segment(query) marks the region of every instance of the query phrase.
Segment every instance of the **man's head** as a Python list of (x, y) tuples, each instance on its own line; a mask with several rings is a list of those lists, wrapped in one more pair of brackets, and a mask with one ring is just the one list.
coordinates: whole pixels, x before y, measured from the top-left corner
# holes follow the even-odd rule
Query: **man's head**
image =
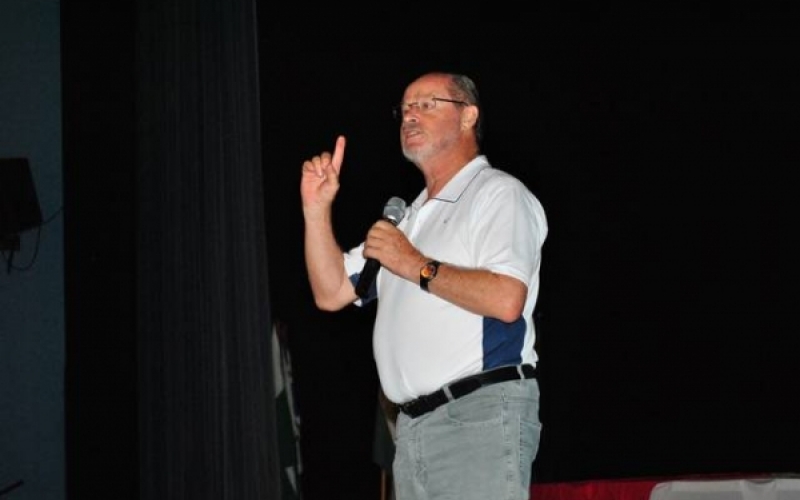
[(471, 157), (478, 153), (482, 134), (480, 116), (480, 105), (477, 88), (473, 81), (467, 76), (448, 73), (428, 73), (418, 78), (407, 87), (402, 100), (396, 109), (396, 115), (401, 121), (401, 144), (405, 157), (415, 163), (419, 164), (441, 153), (465, 155)]

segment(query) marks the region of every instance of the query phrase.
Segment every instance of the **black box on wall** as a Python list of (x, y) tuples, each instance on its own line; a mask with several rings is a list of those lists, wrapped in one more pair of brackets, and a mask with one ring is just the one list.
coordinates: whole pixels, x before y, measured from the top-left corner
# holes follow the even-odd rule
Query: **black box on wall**
[(0, 158), (0, 237), (11, 236), (40, 225), (42, 221), (42, 215), (31, 172), (29, 162), (26, 158)]

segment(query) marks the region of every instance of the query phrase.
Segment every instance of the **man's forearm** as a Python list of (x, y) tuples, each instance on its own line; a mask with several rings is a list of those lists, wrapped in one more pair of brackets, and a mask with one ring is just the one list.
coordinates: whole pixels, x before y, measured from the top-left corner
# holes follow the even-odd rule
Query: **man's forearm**
[(342, 251), (335, 238), (329, 215), (313, 220), (306, 219), (305, 234), (305, 260), (312, 292), (317, 306), (324, 310), (338, 310), (351, 303), (355, 298), (352, 285), (347, 278)]
[(527, 286), (517, 279), (486, 270), (476, 269), (466, 269), (442, 263), (435, 279), (428, 284), (429, 292), (434, 294), (445, 300), (472, 312), (484, 316), (493, 317), (506, 322), (511, 322), (517, 319), (522, 312), (527, 292)]

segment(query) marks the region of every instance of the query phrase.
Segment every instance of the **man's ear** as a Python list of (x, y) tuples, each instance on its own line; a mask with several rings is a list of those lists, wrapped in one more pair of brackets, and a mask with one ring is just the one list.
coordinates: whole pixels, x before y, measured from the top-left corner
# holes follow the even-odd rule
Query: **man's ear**
[(478, 117), (479, 110), (476, 106), (472, 105), (466, 107), (462, 113), (461, 120), (461, 125), (462, 129), (468, 129), (474, 127)]

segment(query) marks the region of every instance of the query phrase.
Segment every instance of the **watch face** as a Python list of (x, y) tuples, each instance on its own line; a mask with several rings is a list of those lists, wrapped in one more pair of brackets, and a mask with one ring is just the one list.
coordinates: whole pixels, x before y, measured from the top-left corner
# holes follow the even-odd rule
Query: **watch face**
[(421, 275), (425, 278), (428, 279), (434, 276), (436, 272), (436, 266), (433, 264), (429, 263), (424, 266), (421, 271)]

